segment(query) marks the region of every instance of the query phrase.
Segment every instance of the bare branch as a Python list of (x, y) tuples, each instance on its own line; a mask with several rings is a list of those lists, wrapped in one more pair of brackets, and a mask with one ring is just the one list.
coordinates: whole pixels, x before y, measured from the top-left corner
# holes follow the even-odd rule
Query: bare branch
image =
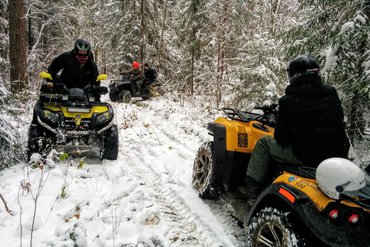
[(6, 210), (9, 214), (13, 216), (13, 214), (11, 210), (9, 209), (5, 200), (1, 194), (0, 192), (0, 197), (4, 204)]

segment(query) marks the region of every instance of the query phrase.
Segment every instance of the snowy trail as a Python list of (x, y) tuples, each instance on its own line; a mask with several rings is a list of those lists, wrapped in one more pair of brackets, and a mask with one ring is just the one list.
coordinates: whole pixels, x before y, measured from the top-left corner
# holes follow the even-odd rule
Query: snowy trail
[[(151, 246), (202, 246), (206, 247), (227, 246), (233, 247), (246, 246), (246, 237), (234, 218), (227, 213), (223, 205), (218, 202), (213, 204), (201, 200), (191, 187), (192, 164), (198, 147), (208, 136), (205, 124), (214, 118), (203, 113), (199, 114), (198, 105), (186, 101), (182, 107), (177, 103), (160, 98), (156, 98), (148, 101), (126, 104), (113, 103), (120, 136), (119, 156), (117, 160), (99, 162), (87, 160), (82, 169), (78, 169), (76, 160), (57, 164), (53, 169), (24, 169), (22, 164), (0, 172), (0, 193), (7, 199), (8, 205), (14, 212), (14, 216), (10, 216), (0, 208), (0, 240), (0, 246), (19, 246), (21, 229), (23, 245), (29, 246), (31, 228), (35, 203), (30, 194), (22, 188), (18, 198), (18, 191), (21, 180), (29, 182), (31, 190), (35, 193), (38, 187), (41, 175), (45, 184), (38, 200), (33, 237), (33, 246), (108, 246), (121, 246), (143, 242)], [(61, 195), (63, 190), (66, 194), (63, 199)], [(29, 176), (24, 176), (25, 172), (29, 172)], [(19, 223), (22, 215), (22, 224)], [(19, 204), (22, 206), (22, 213)]]

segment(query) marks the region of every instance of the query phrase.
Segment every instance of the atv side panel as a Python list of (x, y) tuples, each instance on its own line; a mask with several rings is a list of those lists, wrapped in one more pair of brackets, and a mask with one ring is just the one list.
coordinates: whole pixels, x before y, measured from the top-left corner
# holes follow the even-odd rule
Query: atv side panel
[(248, 153), (252, 153), (255, 146), (258, 140), (262, 137), (268, 135), (273, 136), (274, 132), (274, 129), (265, 125), (263, 125), (257, 121), (244, 122), (240, 121), (232, 120), (222, 117), (220, 117), (215, 120), (215, 123), (219, 124), (225, 127), (226, 133), (226, 151)]

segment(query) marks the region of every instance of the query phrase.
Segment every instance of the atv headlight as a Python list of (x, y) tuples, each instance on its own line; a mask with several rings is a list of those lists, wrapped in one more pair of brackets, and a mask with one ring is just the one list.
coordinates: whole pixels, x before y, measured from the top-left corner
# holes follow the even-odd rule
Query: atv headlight
[(96, 119), (96, 125), (98, 126), (103, 124), (107, 122), (112, 118), (111, 114), (107, 111), (108, 112), (104, 112), (98, 115)]
[(59, 115), (56, 113), (48, 110), (44, 110), (43, 112), (43, 116), (50, 121), (55, 125), (57, 125), (59, 121)]

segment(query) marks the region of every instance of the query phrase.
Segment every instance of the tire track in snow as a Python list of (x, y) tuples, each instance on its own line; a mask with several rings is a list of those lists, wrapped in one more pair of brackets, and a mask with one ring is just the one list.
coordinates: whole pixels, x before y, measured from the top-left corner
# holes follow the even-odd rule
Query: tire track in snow
[[(164, 112), (164, 113), (160, 111), (155, 111), (155, 109), (151, 109), (154, 111), (150, 113), (149, 112), (150, 116), (146, 115), (141, 119), (143, 119), (148, 122), (149, 122), (150, 126), (154, 126), (155, 127), (151, 127), (157, 134), (159, 133), (161, 137), (171, 143), (175, 144), (176, 149), (179, 149), (185, 152), (179, 152), (179, 154), (184, 153), (191, 155), (194, 155), (194, 147), (189, 146), (188, 144), (183, 142), (184, 138), (181, 138), (187, 135), (183, 133), (184, 131), (183, 127), (175, 125), (176, 126), (171, 126), (171, 129), (167, 128), (168, 126), (161, 124), (157, 124), (155, 123), (160, 123), (166, 121), (170, 121), (164, 116), (168, 113)], [(157, 113), (161, 113), (164, 115), (158, 114), (154, 114)], [(189, 122), (193, 122), (191, 121), (189, 120)], [(183, 121), (180, 122), (183, 123)]]
[[(120, 136), (121, 138), (120, 143), (130, 143), (129, 151), (121, 154), (121, 159), (130, 161), (135, 164), (131, 176), (135, 176), (139, 180), (145, 181), (145, 190), (150, 191), (149, 196), (153, 197), (160, 209), (160, 213), (163, 221), (171, 230), (167, 231), (165, 237), (171, 242), (171, 246), (245, 246), (247, 241), (244, 234), (244, 230), (239, 227), (236, 220), (227, 212), (224, 207), (216, 204), (205, 202), (209, 207), (213, 215), (224, 231), (223, 242), (220, 242), (220, 236), (203, 219), (199, 214), (188, 206), (186, 201), (175, 191), (174, 186), (184, 187), (184, 185), (175, 180), (168, 167), (164, 166), (159, 174), (153, 167), (160, 165), (152, 161), (163, 155), (163, 145), (171, 146), (171, 151), (183, 159), (187, 160), (195, 155), (195, 147), (190, 146), (187, 138), (193, 138), (192, 143), (197, 139), (201, 142), (202, 136), (187, 134), (185, 127), (192, 125), (185, 122), (179, 125), (171, 126), (164, 124), (157, 124), (170, 121), (164, 116), (171, 113), (156, 110), (154, 106), (150, 106), (150, 112), (139, 109), (142, 107), (134, 105), (129, 109), (125, 106), (130, 115), (137, 116), (130, 125), (133, 127), (122, 130)], [(190, 129), (190, 134), (194, 131)], [(123, 107), (118, 111), (124, 110)]]
[[(205, 202), (210, 208), (211, 211), (216, 218), (218, 222), (222, 225), (225, 231), (225, 235), (228, 236), (235, 246), (246, 246), (247, 241), (247, 237), (244, 230), (239, 227), (238, 222), (230, 213), (227, 208), (226, 204), (218, 202)], [(157, 178), (163, 177), (163, 174), (159, 174), (155, 171), (153, 167), (148, 164), (148, 168), (154, 173)], [(150, 154), (153, 148), (151, 146), (144, 150)], [(163, 187), (166, 189), (170, 189), (173, 194), (177, 192), (167, 187)], [(188, 204), (181, 198), (182, 202), (182, 206)], [(202, 219), (194, 212), (197, 216), (198, 220)], [(170, 178), (171, 182), (176, 182)], [(147, 155), (144, 156), (147, 157)]]
[(140, 161), (136, 152), (127, 153), (127, 158), (133, 160), (137, 159), (139, 161), (136, 163), (137, 173), (144, 177), (139, 178), (146, 182), (146, 187), (150, 190), (156, 192), (154, 197), (160, 208), (165, 223), (171, 230), (167, 232), (167, 239), (171, 242), (171, 246), (200, 246), (209, 247), (230, 246), (230, 244), (221, 243), (216, 234), (199, 216), (194, 214), (186, 205), (183, 199), (177, 195), (175, 191), (167, 187), (162, 183), (159, 175), (150, 167)]

